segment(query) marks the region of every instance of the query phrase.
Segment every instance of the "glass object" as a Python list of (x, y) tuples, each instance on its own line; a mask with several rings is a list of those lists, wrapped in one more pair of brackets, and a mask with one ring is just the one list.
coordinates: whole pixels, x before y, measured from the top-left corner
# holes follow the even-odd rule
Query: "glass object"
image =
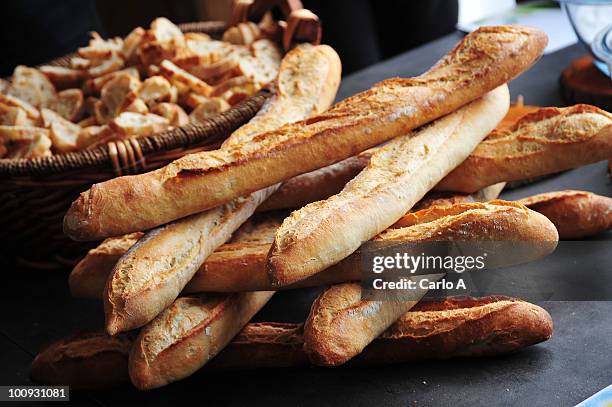
[(579, 39), (591, 52), (594, 58), (595, 65), (607, 76), (611, 77), (612, 61), (612, 0), (556, 0), (560, 2), (568, 17)]

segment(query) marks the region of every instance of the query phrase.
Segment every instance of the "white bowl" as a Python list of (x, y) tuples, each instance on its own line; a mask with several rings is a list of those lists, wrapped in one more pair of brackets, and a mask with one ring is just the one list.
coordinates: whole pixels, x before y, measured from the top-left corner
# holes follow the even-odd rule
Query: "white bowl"
[(579, 39), (593, 55), (595, 64), (607, 76), (611, 76), (612, 58), (612, 0), (557, 0), (562, 6), (568, 16), (574, 30)]

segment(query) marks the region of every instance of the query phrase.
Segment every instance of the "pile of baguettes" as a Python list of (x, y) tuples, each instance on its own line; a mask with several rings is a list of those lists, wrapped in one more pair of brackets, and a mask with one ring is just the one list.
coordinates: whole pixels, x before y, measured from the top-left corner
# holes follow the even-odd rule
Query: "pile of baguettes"
[[(76, 387), (96, 387), (130, 381), (141, 390), (159, 387), (188, 376), (203, 367), (232, 368), (392, 363), (428, 358), (493, 354), (510, 351), (548, 339), (552, 333), (552, 321), (545, 309), (508, 297), (458, 298), (423, 303), (362, 301), (355, 253), (365, 241), (488, 240), (532, 240), (547, 241), (584, 236), (609, 229), (612, 224), (612, 199), (582, 192), (563, 191), (512, 202), (495, 200), (505, 182), (549, 174), (612, 157), (612, 115), (589, 105), (539, 109), (512, 123), (503, 120), (510, 106), (506, 83), (530, 67), (540, 56), (548, 41), (544, 33), (521, 25), (482, 28), (469, 35), (427, 72), (415, 78), (386, 80), (331, 107), (340, 79), (340, 62), (335, 52), (327, 46), (299, 46), (284, 56), (274, 88), (276, 93), (256, 117), (229, 137), (221, 149), (186, 156), (161, 169), (141, 175), (121, 177), (94, 186), (75, 201), (65, 218), (65, 233), (78, 240), (108, 239), (86, 256), (70, 275), (70, 287), (75, 296), (103, 298), (107, 333), (81, 334), (53, 344), (34, 359), (31, 376), (39, 382), (70, 384)], [(248, 322), (277, 290), (331, 284), (316, 300), (304, 325)], [(254, 214), (258, 210), (298, 209), (286, 217), (281, 211)]]

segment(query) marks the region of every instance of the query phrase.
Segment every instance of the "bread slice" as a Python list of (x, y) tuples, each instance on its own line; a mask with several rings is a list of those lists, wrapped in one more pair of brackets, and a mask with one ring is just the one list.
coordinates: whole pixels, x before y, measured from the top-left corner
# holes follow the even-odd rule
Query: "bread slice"
[(67, 120), (75, 122), (80, 118), (84, 110), (84, 97), (82, 91), (79, 89), (67, 89), (57, 93), (56, 97), (47, 103), (45, 107), (54, 111)]
[(79, 87), (85, 78), (84, 71), (67, 67), (46, 65), (38, 67), (41, 73), (42, 73), (52, 82), (56, 89), (66, 89)]
[[(547, 42), (546, 35), (539, 30), (520, 26), (484, 27), (468, 35), (445, 57), (429, 71), (416, 78), (386, 80), (363, 92), (341, 102), (325, 113), (260, 135), (249, 143), (238, 143), (225, 149), (186, 156), (159, 170), (136, 176), (117, 178), (94, 186), (75, 201), (66, 216), (65, 231), (75, 239), (94, 239), (146, 229), (225, 203), (232, 199), (342, 160), (456, 110), (515, 77), (532, 65), (541, 54)], [(331, 48), (317, 47), (322, 53), (333, 54)], [(327, 76), (329, 71), (321, 70), (314, 75)]]
[(56, 96), (56, 89), (52, 82), (42, 73), (36, 69), (20, 65), (15, 68), (11, 80), (11, 84), (7, 92), (10, 95), (20, 99), (37, 108), (44, 106)]
[(53, 144), (53, 150), (58, 153), (64, 153), (74, 151), (77, 149), (77, 141), (82, 128), (71, 121), (67, 120), (57, 113), (49, 109), (41, 109), (42, 117), (44, 126), (49, 129), (49, 135)]
[(278, 230), (268, 259), (269, 275), (272, 281), (280, 286), (294, 283), (317, 273), (347, 257), (363, 243), (393, 224), (406, 213), (432, 188), (447, 174), (469, 156), (471, 152), (502, 119), (508, 110), (509, 98), (507, 86), (503, 85), (479, 99), (419, 130), (394, 139), (373, 154), (367, 167), (340, 192), (324, 201), (312, 203), (292, 213)]

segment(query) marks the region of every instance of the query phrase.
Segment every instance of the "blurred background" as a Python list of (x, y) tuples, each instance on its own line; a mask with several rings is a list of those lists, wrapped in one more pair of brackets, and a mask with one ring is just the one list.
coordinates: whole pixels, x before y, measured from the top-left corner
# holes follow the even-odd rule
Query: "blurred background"
[[(87, 43), (90, 31), (97, 31), (104, 36), (126, 35), (134, 26), (147, 26), (155, 17), (164, 16), (177, 23), (201, 20), (228, 20), (233, 0), (21, 0), (0, 2), (1, 14), (10, 18), (11, 24), (0, 24), (0, 38), (6, 46), (0, 68), (2, 77), (9, 75), (17, 64), (35, 65), (68, 53)], [(342, 57), (344, 75), (418, 46), (455, 30), (457, 23), (468, 23), (513, 7), (516, 0), (303, 0), (304, 6), (311, 10), (321, 18), (323, 27), (323, 42), (332, 45)]]

